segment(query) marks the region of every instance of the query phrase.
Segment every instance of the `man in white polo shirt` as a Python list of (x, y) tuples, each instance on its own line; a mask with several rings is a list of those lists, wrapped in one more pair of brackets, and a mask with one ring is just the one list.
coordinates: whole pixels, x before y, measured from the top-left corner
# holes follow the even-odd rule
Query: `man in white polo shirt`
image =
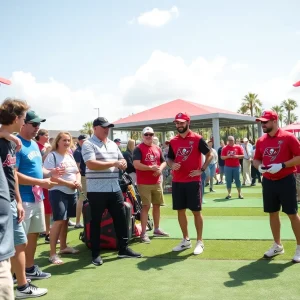
[(100, 235), (101, 231), (100, 224), (104, 210), (108, 209), (113, 219), (116, 233), (118, 239), (119, 251), (118, 258), (133, 257), (141, 257), (141, 254), (135, 252), (128, 247), (128, 232), (124, 202), (124, 198), (119, 183), (119, 170), (125, 170), (127, 166), (126, 160), (123, 157), (116, 143), (108, 139), (109, 129), (115, 126), (102, 117), (98, 117), (93, 123), (94, 135), (83, 144), (82, 149), (82, 155), (86, 165), (86, 173), (87, 195), (91, 208), (91, 237), (92, 263), (98, 267), (103, 264), (100, 254)]

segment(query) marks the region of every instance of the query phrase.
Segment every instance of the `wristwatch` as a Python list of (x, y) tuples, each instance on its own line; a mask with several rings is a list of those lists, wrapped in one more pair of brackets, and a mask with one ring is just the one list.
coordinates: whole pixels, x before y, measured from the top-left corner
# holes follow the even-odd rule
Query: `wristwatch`
[(205, 169), (203, 168), (199, 169), (203, 172), (205, 172)]
[(282, 168), (286, 168), (286, 167), (285, 163), (282, 163)]

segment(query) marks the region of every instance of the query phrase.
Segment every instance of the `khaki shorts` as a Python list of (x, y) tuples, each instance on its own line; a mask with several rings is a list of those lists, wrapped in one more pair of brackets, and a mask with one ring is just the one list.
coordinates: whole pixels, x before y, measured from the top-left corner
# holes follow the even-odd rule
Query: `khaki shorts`
[(295, 175), (296, 181), (296, 185), (297, 189), (300, 189), (300, 173), (296, 173)]
[(154, 206), (155, 204), (160, 205), (164, 203), (163, 198), (163, 194), (161, 186), (161, 184), (148, 185), (142, 184), (138, 184), (137, 186), (142, 202), (143, 205), (151, 205), (151, 202)]
[(14, 300), (13, 283), (11, 272), (11, 268), (10, 261), (9, 259), (5, 259), (7, 260), (0, 261), (0, 299), (3, 300)]
[[(85, 196), (87, 192), (86, 189), (86, 178), (85, 176), (81, 176), (82, 191), (84, 194)], [(83, 201), (87, 198), (83, 196), (81, 192), (79, 192), (79, 196), (78, 199), (79, 201)]]
[(43, 201), (39, 201), (41, 202), (23, 202), (23, 207), (25, 211), (25, 218), (23, 222), (22, 222), (26, 235), (30, 233), (40, 233), (45, 231), (46, 230), (45, 223), (45, 219), (44, 206)]

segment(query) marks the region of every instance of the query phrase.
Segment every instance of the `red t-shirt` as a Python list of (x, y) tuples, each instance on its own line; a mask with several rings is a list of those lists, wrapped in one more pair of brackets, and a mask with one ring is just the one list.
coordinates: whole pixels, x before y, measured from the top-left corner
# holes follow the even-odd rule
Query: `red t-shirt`
[(298, 170), (295, 172), (299, 174), (300, 172), (300, 165), (297, 165), (296, 168)]
[[(283, 163), (291, 159), (296, 156), (300, 156), (300, 144), (296, 137), (291, 133), (288, 132), (281, 129), (279, 129), (273, 137), (267, 134), (264, 135), (257, 141), (254, 159), (256, 160), (260, 160), (265, 167), (271, 164)], [(263, 176), (269, 179), (274, 180), (278, 180), (283, 178), (291, 174), (296, 172), (296, 166), (292, 167), (288, 167), (281, 169), (278, 173), (272, 174), (267, 172), (263, 173)]]
[[(160, 166), (163, 161), (164, 163), (164, 157), (163, 157), (161, 149), (157, 146), (155, 145), (149, 146), (143, 143), (142, 143), (135, 148), (133, 154), (133, 162), (134, 160), (138, 160), (143, 164), (148, 166), (155, 165)], [(147, 184), (145, 185), (159, 184), (161, 181), (161, 176), (154, 176), (152, 175), (156, 172), (152, 171), (147, 171), (137, 170), (136, 168), (136, 172), (137, 184)]]
[[(231, 145), (225, 145), (227, 146), (223, 147), (221, 154), (221, 156), (229, 156), (240, 155), (244, 155), (244, 153), (243, 148), (239, 145), (229, 146)], [(225, 160), (225, 166), (230, 167), (239, 167), (240, 165), (239, 158), (228, 158), (226, 159)]]
[(191, 171), (196, 170), (200, 170), (202, 165), (201, 153), (205, 155), (210, 151), (206, 143), (201, 136), (191, 131), (190, 130), (186, 137), (182, 138), (179, 134), (172, 139), (169, 146), (168, 158), (172, 160), (176, 163), (180, 163), (181, 165), (180, 170), (173, 170), (173, 182), (188, 182), (199, 181), (201, 180), (200, 176), (190, 177), (189, 175)]

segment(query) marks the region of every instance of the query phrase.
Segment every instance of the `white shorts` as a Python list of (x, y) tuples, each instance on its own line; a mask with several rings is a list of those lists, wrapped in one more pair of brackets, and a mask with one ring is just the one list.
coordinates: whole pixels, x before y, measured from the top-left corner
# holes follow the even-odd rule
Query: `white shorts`
[(39, 201), (41, 202), (33, 202), (35, 203), (29, 202), (23, 202), (23, 207), (25, 211), (25, 218), (23, 222), (23, 226), (26, 233), (26, 234), (33, 233), (40, 233), (46, 231), (45, 220), (44, 205), (43, 201)]

